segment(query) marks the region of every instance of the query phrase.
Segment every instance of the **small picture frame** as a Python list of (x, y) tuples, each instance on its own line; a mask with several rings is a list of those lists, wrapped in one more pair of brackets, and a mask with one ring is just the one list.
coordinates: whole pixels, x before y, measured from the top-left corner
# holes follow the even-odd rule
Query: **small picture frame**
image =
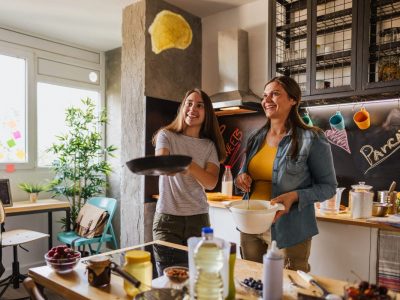
[(4, 207), (8, 207), (12, 206), (12, 201), (10, 185), (9, 179), (0, 179), (0, 199)]

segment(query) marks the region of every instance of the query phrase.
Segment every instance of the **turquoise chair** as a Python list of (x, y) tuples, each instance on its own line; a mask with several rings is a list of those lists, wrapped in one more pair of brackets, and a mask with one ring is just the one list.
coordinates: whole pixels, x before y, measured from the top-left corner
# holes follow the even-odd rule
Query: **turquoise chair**
[[(90, 250), (90, 254), (98, 254), (101, 247), (103, 243), (108, 242), (112, 242), (115, 249), (118, 249), (117, 243), (115, 235), (112, 224), (112, 220), (117, 206), (117, 200), (112, 198), (100, 197), (94, 197), (87, 200), (87, 203), (96, 206), (105, 210), (108, 212), (109, 216), (107, 223), (101, 236), (92, 238), (86, 238), (78, 236), (74, 231), (65, 232), (61, 232), (57, 234), (57, 239), (61, 242), (70, 245), (74, 244), (74, 246), (78, 247), (88, 245)], [(93, 251), (92, 244), (96, 244), (97, 242), (98, 244), (96, 251)]]

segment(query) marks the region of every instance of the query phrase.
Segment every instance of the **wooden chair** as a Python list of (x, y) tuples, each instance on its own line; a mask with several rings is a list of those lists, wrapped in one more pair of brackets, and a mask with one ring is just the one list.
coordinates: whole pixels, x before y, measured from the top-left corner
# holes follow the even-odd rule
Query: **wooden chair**
[(24, 287), (30, 296), (30, 299), (33, 300), (45, 300), (45, 298), (40, 291), (33, 279), (29, 277), (27, 277), (23, 282)]
[[(78, 235), (73, 231), (65, 232), (61, 232), (57, 234), (57, 239), (61, 242), (70, 245), (78, 247), (88, 245), (90, 250), (90, 254), (98, 254), (103, 243), (112, 242), (115, 249), (118, 249), (116, 238), (112, 224), (112, 219), (114, 215), (117, 205), (117, 200), (112, 198), (102, 197), (93, 197), (88, 200), (87, 203), (96, 206), (105, 210), (108, 212), (109, 216), (103, 232), (101, 236), (92, 238), (85, 238)], [(96, 250), (92, 250), (92, 244), (97, 244)]]
[[(1, 230), (0, 235), (0, 246), (1, 258), (2, 256), (2, 248), (12, 246), (13, 251), (12, 274), (5, 278), (0, 281), (0, 287), (4, 287), (0, 293), (0, 299), (6, 291), (8, 287), (12, 284), (14, 289), (19, 288), (19, 285), (27, 276), (20, 273), (20, 270), (18, 258), (18, 246), (24, 250), (29, 251), (20, 245), (36, 240), (49, 237), (49, 235), (40, 232), (22, 229), (15, 229), (17, 230), (5, 231)], [(5, 215), (4, 208), (0, 200), (0, 223), (3, 230), (4, 226), (5, 220)], [(20, 299), (30, 299), (25, 297)]]

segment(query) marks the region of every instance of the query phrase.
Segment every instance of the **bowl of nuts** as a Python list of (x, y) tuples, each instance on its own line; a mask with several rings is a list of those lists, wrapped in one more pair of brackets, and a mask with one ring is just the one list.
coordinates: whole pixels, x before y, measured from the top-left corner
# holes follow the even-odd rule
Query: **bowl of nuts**
[(189, 272), (188, 268), (180, 266), (172, 266), (164, 269), (164, 274), (170, 281), (174, 283), (181, 284), (185, 282), (189, 277)]

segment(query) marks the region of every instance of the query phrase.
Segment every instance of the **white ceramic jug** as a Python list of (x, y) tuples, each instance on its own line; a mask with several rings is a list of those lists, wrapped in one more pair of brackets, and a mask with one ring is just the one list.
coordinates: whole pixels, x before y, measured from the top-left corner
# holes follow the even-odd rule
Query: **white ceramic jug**
[(321, 203), (320, 208), (320, 212), (326, 214), (338, 214), (340, 209), (340, 205), (342, 193), (345, 189), (346, 188), (340, 187), (336, 189), (336, 194), (331, 198)]

